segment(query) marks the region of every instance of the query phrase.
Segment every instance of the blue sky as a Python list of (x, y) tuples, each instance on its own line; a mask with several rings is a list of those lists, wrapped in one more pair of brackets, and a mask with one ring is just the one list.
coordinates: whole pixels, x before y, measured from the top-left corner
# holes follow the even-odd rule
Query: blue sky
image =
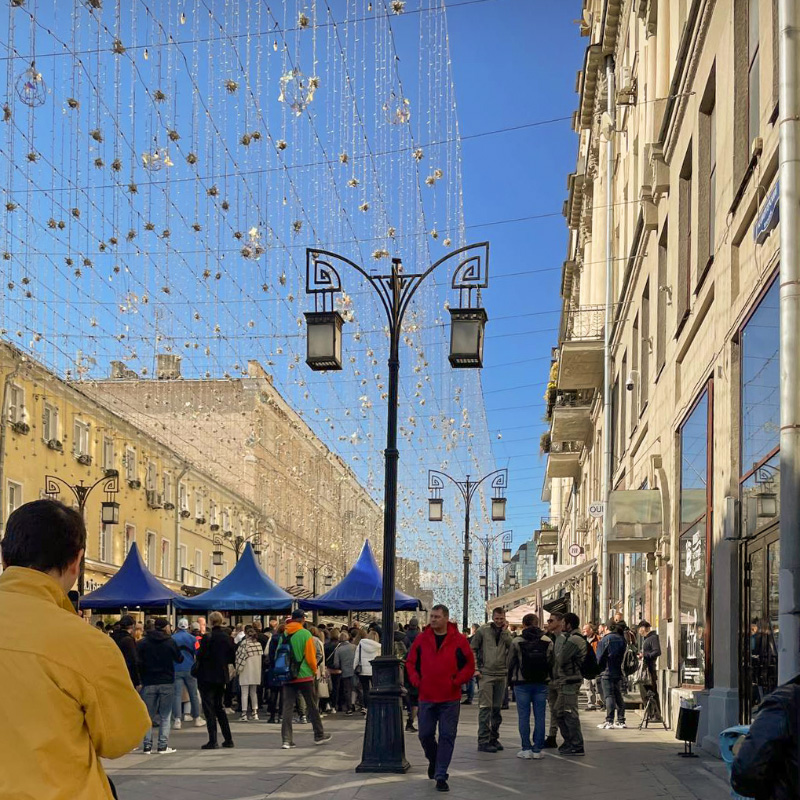
[(539, 456), (539, 435), (545, 430), (543, 396), (558, 324), (560, 268), (565, 257), (567, 232), (561, 209), (566, 193), (566, 176), (575, 166), (577, 139), (568, 121), (472, 139), (471, 134), (572, 115), (578, 101), (574, 89), (585, 43), (573, 21), (581, 16), (579, 0), (495, 0), (487, 3), (451, 8), (448, 17), (464, 158), (464, 193), (467, 225), (556, 212), (557, 216), (522, 222), (471, 228), (469, 234), (491, 238), (493, 281), (485, 299), (490, 319), (483, 376), (485, 401), (498, 465), (509, 465), (510, 478), (507, 528), (514, 529), (516, 545), (529, 538), (540, 517), (549, 512), (540, 499), (545, 460)]

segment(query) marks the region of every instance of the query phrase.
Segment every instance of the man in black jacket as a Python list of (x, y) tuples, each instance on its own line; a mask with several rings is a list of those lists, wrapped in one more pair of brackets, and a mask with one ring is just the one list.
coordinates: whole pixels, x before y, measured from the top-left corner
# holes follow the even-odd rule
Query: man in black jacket
[(136, 642), (132, 634), (135, 625), (135, 621), (133, 617), (129, 615), (124, 615), (121, 619), (119, 625), (119, 629), (113, 633), (111, 637), (116, 643), (123, 655), (133, 685), (138, 689), (141, 684), (139, 672), (139, 664), (137, 652)]
[(731, 785), (736, 793), (759, 800), (796, 800), (800, 795), (800, 764), (798, 758), (798, 742), (800, 738), (800, 674), (787, 683), (780, 686), (763, 700), (747, 735), (741, 743), (732, 766)]
[[(159, 715), (158, 754), (175, 753), (168, 745), (173, 704), (175, 672), (174, 665), (183, 661), (183, 656), (172, 638), (168, 620), (164, 618), (157, 618), (153, 630), (148, 630), (138, 646), (142, 692), (142, 696), (152, 720)], [(152, 727), (146, 734), (143, 741), (143, 753), (150, 754), (152, 750)]]
[(650, 679), (650, 687), (640, 686), (641, 694), (645, 708), (649, 700), (648, 721), (655, 722), (661, 722), (660, 702), (658, 692), (657, 661), (661, 654), (660, 640), (656, 632), (652, 630), (649, 622), (642, 620), (638, 626), (639, 633), (642, 638), (642, 644), (640, 656), (648, 672)]

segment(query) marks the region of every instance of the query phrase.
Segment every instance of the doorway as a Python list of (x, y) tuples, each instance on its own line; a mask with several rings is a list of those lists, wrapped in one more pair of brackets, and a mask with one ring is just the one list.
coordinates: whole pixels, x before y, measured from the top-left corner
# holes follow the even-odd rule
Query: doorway
[(744, 545), (742, 609), (741, 681), (740, 688), (742, 723), (749, 724), (765, 696), (776, 688), (778, 679), (778, 581), (780, 561), (778, 525), (774, 525)]

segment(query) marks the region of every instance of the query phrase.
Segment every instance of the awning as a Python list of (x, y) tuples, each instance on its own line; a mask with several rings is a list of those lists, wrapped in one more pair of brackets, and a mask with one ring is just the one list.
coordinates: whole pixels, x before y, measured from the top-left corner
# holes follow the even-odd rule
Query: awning
[(496, 606), (507, 606), (519, 601), (523, 601), (536, 596), (537, 592), (545, 593), (573, 579), (579, 578), (593, 570), (596, 566), (596, 558), (570, 567), (560, 572), (489, 600), (487, 605), (489, 609)]
[(610, 517), (610, 531), (608, 541), (608, 553), (655, 553), (658, 539), (662, 533), (662, 499), (660, 490), (643, 490), (614, 490), (610, 494), (607, 512)]

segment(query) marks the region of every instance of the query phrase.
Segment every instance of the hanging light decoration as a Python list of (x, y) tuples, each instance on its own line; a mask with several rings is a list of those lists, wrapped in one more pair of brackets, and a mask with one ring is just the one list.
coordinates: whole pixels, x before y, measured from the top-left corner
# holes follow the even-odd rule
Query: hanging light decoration
[(30, 67), (24, 71), (17, 77), (15, 85), (17, 96), (24, 104), (30, 107), (39, 107), (45, 104), (47, 89), (41, 73), (37, 70), (34, 62), (32, 62)]
[(286, 104), (296, 116), (300, 116), (314, 99), (314, 95), (319, 85), (319, 77), (306, 77), (299, 68), (295, 67), (280, 77), (280, 91), (278, 101)]
[(406, 98), (400, 97), (393, 91), (390, 96), (383, 105), (383, 110), (387, 120), (390, 124), (397, 125), (401, 125), (409, 122), (411, 117), (410, 101)]

